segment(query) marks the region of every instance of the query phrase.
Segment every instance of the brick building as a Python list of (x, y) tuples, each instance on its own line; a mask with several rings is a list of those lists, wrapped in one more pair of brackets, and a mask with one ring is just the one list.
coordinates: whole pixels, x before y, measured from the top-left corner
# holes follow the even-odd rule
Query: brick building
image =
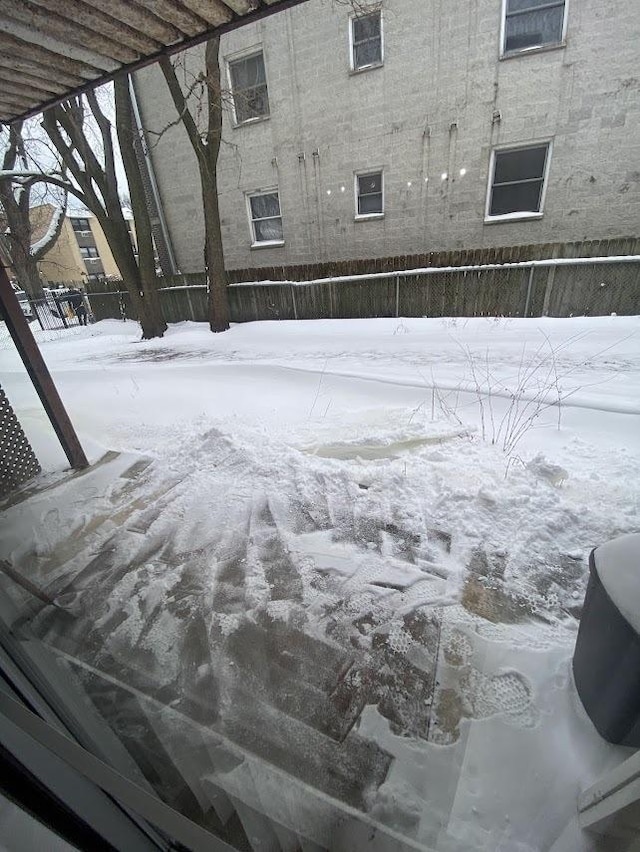
[[(606, 8), (597, 0), (477, 0), (456, 4), (426, 0), (386, 0), (370, 8), (325, 0), (311, 1), (222, 36), (221, 72), (234, 97), (225, 114), (218, 177), (226, 265), (228, 269), (410, 254), (432, 251), (637, 236), (640, 217), (640, 15), (638, 0), (621, 0)], [(172, 127), (159, 139), (150, 132), (149, 158), (178, 268), (186, 273), (203, 267), (203, 222), (197, 166), (182, 126)], [(135, 87), (144, 126), (155, 133), (177, 118), (158, 67), (150, 67), (135, 74)], [(194, 48), (184, 56), (185, 79), (203, 69), (203, 48)]]
[[(79, 282), (95, 280), (107, 277), (120, 277), (120, 273), (98, 220), (89, 211), (83, 210), (67, 211), (58, 239), (50, 249), (38, 263), (39, 272), (44, 282), (51, 283)], [(45, 234), (56, 209), (52, 204), (44, 204), (30, 209), (30, 216), (33, 230), (32, 241), (34, 243)], [(135, 240), (135, 226), (132, 218), (126, 218), (134, 250), (137, 251)]]

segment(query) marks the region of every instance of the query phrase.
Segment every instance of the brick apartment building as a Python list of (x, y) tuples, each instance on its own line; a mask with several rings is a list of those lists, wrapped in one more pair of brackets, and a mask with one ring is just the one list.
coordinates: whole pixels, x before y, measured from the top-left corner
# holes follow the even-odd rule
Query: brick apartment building
[[(223, 118), (223, 140), (218, 171), (225, 260), (228, 269), (382, 257), (434, 251), (637, 236), (640, 217), (640, 8), (638, 0), (622, 0), (605, 6), (598, 0), (472, 0), (448, 4), (435, 0), (387, 0), (371, 6), (326, 0), (311, 1), (222, 36), (220, 70), (234, 98)], [(182, 273), (203, 269), (203, 222), (197, 166), (182, 126), (174, 126), (159, 139), (149, 133), (149, 158), (166, 235)], [(158, 67), (150, 67), (135, 74), (135, 88), (144, 127), (157, 132), (177, 118)], [(185, 54), (186, 80), (203, 69), (203, 47)]]
[[(88, 210), (67, 211), (58, 239), (37, 265), (43, 282), (50, 283), (84, 282), (96, 280), (106, 277), (120, 277), (120, 273), (99, 222)], [(31, 240), (35, 243), (46, 232), (56, 209), (52, 204), (43, 204), (31, 209), (30, 214), (33, 231)], [(135, 251), (135, 227), (132, 219), (127, 219), (131, 239)]]

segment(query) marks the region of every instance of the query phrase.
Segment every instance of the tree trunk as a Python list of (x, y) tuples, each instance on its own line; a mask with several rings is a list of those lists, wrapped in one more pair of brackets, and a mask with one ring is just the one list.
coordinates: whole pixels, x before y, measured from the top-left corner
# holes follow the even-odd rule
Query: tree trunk
[(19, 249), (14, 247), (12, 254), (12, 262), (13, 270), (19, 285), (27, 294), (31, 299), (36, 300), (44, 299), (44, 293), (41, 279), (35, 259), (31, 255), (27, 255)]
[(207, 187), (203, 195), (205, 227), (205, 273), (209, 291), (209, 323), (211, 331), (215, 333), (229, 329), (228, 278), (224, 262), (216, 181), (214, 179), (212, 187)]
[(102, 215), (99, 219), (115, 261), (121, 273), (123, 282), (130, 296), (133, 310), (141, 326), (143, 340), (162, 336), (168, 327), (161, 312), (156, 286), (155, 270), (147, 268), (143, 270), (136, 261), (132, 251), (130, 238), (123, 218), (121, 223), (116, 217), (106, 217)]
[(186, 131), (197, 159), (200, 176), (205, 228), (204, 263), (208, 292), (209, 324), (212, 332), (221, 332), (229, 329), (228, 279), (224, 264), (217, 186), (217, 165), (222, 133), (222, 95), (219, 57), (220, 35), (208, 39), (205, 50), (205, 76), (208, 114), (207, 119), (206, 140), (203, 139), (169, 58), (165, 56), (158, 60), (164, 75), (175, 107)]
[(114, 80), (114, 90), (116, 113), (116, 129), (129, 189), (131, 206), (134, 216), (138, 254), (137, 270), (139, 278), (139, 315), (143, 333), (143, 339), (162, 336), (167, 328), (160, 306), (157, 284), (151, 225), (139, 162), (135, 152), (136, 136), (137, 132), (134, 127), (130, 83), (127, 75), (121, 75)]
[(134, 143), (129, 86), (126, 74), (120, 74), (114, 81), (116, 128), (125, 171), (128, 181), (138, 240), (139, 260), (135, 256), (119, 197), (111, 123), (99, 105), (95, 92), (87, 92), (86, 99), (101, 135), (103, 162), (99, 161), (88, 139), (84, 101), (76, 97), (43, 113), (43, 126), (79, 189), (74, 190), (76, 194), (98, 219), (131, 299), (133, 309), (141, 325), (143, 339), (162, 336), (167, 327), (161, 312), (157, 291), (149, 218), (142, 188), (142, 180), (133, 148)]
[(220, 332), (229, 329), (228, 279), (225, 267), (220, 222), (217, 180), (217, 166), (222, 138), (222, 92), (219, 57), (220, 39), (218, 35), (207, 42), (205, 50), (205, 65), (208, 113), (206, 146), (202, 146), (200, 161), (201, 182), (204, 208), (205, 230), (205, 272), (209, 289), (209, 323), (212, 332)]

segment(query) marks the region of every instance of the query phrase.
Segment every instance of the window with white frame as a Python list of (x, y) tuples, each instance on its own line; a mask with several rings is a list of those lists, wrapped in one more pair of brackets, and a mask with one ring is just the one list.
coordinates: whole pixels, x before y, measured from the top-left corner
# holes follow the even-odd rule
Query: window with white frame
[(88, 246), (86, 247), (80, 247), (80, 252), (82, 257), (86, 259), (99, 259), (99, 254), (97, 248), (92, 246)]
[(383, 48), (382, 15), (380, 10), (367, 14), (357, 15), (351, 18), (350, 24), (351, 60), (351, 68), (356, 71), (382, 64), (383, 60)]
[(383, 188), (383, 172), (379, 170), (365, 173), (357, 174), (355, 180), (356, 206), (356, 217), (378, 216), (382, 215), (384, 211)]
[(267, 191), (248, 195), (248, 205), (253, 244), (281, 244), (283, 240), (283, 229), (278, 190)]
[(541, 214), (549, 157), (549, 142), (525, 147), (499, 150), (494, 150), (492, 158), (492, 171), (487, 210), (487, 217), (520, 216), (524, 218), (531, 215)]
[(269, 115), (269, 104), (264, 59), (261, 51), (228, 62), (230, 85), (232, 91), (235, 119), (238, 124), (248, 122)]
[(504, 0), (504, 26), (503, 53), (506, 54), (539, 47), (557, 45), (562, 43), (564, 36), (566, 5), (565, 0)]

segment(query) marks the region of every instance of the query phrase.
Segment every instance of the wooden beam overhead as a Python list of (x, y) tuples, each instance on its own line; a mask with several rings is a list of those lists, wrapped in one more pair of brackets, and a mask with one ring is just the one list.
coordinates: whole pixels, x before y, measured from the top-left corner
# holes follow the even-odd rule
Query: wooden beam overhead
[(152, 11), (156, 14), (164, 21), (172, 25), (184, 33), (189, 37), (195, 37), (203, 31), (206, 27), (206, 21), (195, 14), (181, 3), (176, 3), (171, 0), (133, 0), (132, 6), (141, 7)]
[(23, 119), (52, 106), (56, 103), (111, 80), (121, 72), (129, 73), (157, 60), (163, 55), (170, 55), (205, 41), (214, 34), (219, 34), (306, 0), (0, 0), (0, 122), (5, 123)]
[[(81, 76), (64, 72), (58, 68), (56, 72), (54, 81), (49, 67), (44, 63), (35, 61), (31, 59), (16, 58), (15, 53), (7, 49), (5, 44), (0, 49), (0, 67), (9, 69), (19, 75), (31, 75), (36, 78), (41, 79), (52, 85), (56, 85), (55, 93), (64, 92), (74, 87), (82, 85), (84, 81)], [(0, 37), (0, 46), (3, 41)]]
[(60, 54), (69, 56), (106, 71), (114, 70), (121, 63), (135, 62), (141, 54), (132, 50), (100, 33), (38, 7), (27, 0), (0, 0), (0, 29), (10, 32), (12, 26), (14, 35), (25, 38), (14, 29), (28, 27), (29, 36), (31, 40)]
[(211, 26), (216, 27), (229, 21), (233, 16), (231, 9), (221, 0), (183, 0), (184, 5), (188, 7), (191, 11), (207, 22)]
[(21, 96), (26, 97), (30, 97), (36, 101), (40, 101), (45, 97), (55, 94), (48, 91), (40, 86), (35, 87), (27, 84), (23, 75), (15, 75), (14, 79), (8, 79), (6, 69), (0, 68), (0, 87), (4, 95), (16, 96), (19, 100)]
[(148, 35), (142, 27), (136, 29), (104, 12), (87, 5), (79, 0), (31, 0), (31, 4), (53, 13), (68, 22), (69, 26), (78, 25), (86, 30), (90, 30), (93, 38), (99, 34), (117, 43), (121, 43), (139, 55), (143, 54), (154, 53), (162, 47), (162, 39), (156, 40)]

